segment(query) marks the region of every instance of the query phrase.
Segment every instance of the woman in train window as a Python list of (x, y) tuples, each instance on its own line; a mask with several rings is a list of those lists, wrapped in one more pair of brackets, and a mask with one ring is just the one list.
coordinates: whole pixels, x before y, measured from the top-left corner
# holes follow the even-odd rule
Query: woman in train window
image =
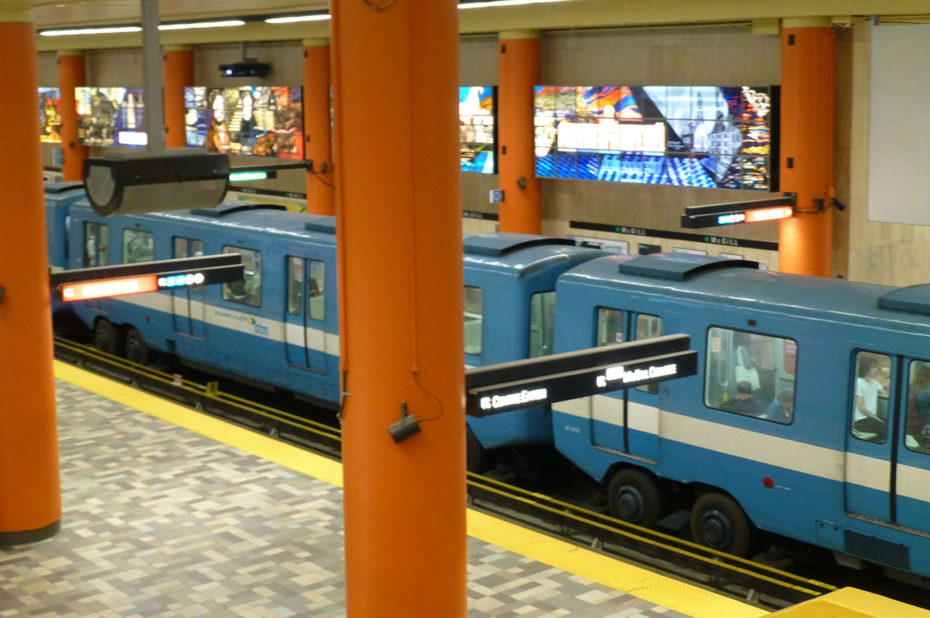
[(853, 428), (862, 438), (877, 442), (884, 442), (887, 424), (880, 418), (877, 412), (879, 394), (882, 390), (882, 385), (876, 378), (880, 370), (877, 359), (870, 357), (866, 357), (858, 359), (853, 411)]

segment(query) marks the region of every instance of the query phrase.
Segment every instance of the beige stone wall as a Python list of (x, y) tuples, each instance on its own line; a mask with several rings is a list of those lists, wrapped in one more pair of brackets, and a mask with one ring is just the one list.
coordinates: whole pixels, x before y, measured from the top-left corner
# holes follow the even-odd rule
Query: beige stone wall
[[(848, 278), (852, 280), (903, 286), (927, 282), (930, 277), (930, 227), (905, 224), (873, 222), (868, 219), (868, 142), (870, 49), (869, 44), (870, 25), (860, 22), (846, 35), (849, 39), (851, 75), (848, 153), (849, 166), (848, 241), (846, 248), (848, 259)], [(838, 251), (844, 247), (836, 246)]]

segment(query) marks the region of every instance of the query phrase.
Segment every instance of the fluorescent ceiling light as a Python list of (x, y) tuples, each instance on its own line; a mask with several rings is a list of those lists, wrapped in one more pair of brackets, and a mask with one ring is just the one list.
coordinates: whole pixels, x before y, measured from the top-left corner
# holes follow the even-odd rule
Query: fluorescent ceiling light
[(172, 30), (195, 29), (209, 28), (228, 27), (232, 27), (245, 25), (245, 21), (241, 20), (225, 20), (221, 21), (197, 22), (186, 23), (162, 24), (158, 26), (158, 30)]
[(498, 0), (494, 1), (476, 2), (462, 3), (458, 4), (458, 9), (486, 8), (491, 7), (513, 6), (568, 1), (566, 0)]
[(49, 30), (38, 32), (42, 36), (60, 36), (83, 35), (108, 34), (121, 33), (128, 33), (141, 32), (142, 28), (137, 26), (121, 26), (119, 27), (111, 27), (91, 28), (75, 29)]
[(332, 17), (328, 14), (315, 14), (313, 15), (285, 16), (269, 18), (265, 19), (265, 22), (271, 24), (281, 24), (303, 22), (328, 20)]
[[(129, 33), (141, 32), (142, 28), (138, 26), (121, 26), (117, 27), (84, 28), (78, 29), (48, 30), (38, 33), (43, 36), (99, 35), (104, 34)], [(246, 22), (242, 20), (224, 20), (222, 21), (196, 22), (184, 23), (162, 24), (158, 26), (158, 30), (176, 30), (243, 26)]]

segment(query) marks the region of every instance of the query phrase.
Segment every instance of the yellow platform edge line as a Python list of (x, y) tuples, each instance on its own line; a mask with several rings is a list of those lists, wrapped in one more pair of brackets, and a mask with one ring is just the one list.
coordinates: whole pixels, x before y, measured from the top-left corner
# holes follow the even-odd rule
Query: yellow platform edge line
[[(617, 590), (621, 590), (641, 599), (696, 618), (753, 618), (770, 615), (768, 611), (641, 567), (629, 564), (470, 509), (467, 515), (468, 535)], [(60, 361), (54, 361), (54, 377), (106, 398), (201, 435), (239, 449), (306, 475), (343, 487), (342, 468), (340, 463), (148, 393), (94, 374)]]

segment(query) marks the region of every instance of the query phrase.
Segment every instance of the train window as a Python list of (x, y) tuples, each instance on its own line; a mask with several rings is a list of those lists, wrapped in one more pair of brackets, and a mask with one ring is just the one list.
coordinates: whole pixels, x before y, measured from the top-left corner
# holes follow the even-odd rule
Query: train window
[[(644, 314), (638, 314), (635, 319), (635, 323), (634, 340), (642, 340), (662, 336), (662, 321), (660, 317)], [(659, 386), (656, 382), (635, 387), (637, 390), (654, 394), (659, 393)]]
[(624, 332), (624, 312), (619, 310), (600, 307), (597, 314), (597, 337), (596, 346), (602, 346), (615, 343), (621, 343), (625, 341)]
[(483, 293), (481, 289), (473, 286), (465, 286), (464, 291), (464, 314), (465, 336), (465, 353), (477, 355), (482, 353), (482, 330), (483, 316), (482, 299)]
[(288, 313), (292, 315), (301, 315), (303, 310), (303, 291), (304, 287), (303, 283), (304, 275), (303, 276), (304, 259), (299, 257), (288, 257), (288, 289), (287, 293), (288, 303)]
[(311, 319), (319, 320), (323, 320), (325, 316), (324, 294), (325, 290), (325, 263), (318, 260), (309, 260), (309, 278), (307, 282), (307, 287), (309, 298), (309, 311)]
[[(203, 242), (199, 240), (180, 237), (174, 237), (173, 242), (173, 258), (180, 258), (198, 257), (203, 256)], [(202, 293), (203, 285), (193, 285), (186, 289)]]
[(174, 237), (173, 258), (179, 258), (198, 257), (203, 255), (203, 242), (199, 240), (180, 237)]
[(794, 392), (797, 349), (796, 342), (789, 339), (716, 327), (708, 329), (705, 380), (705, 406), (784, 424), (790, 424), (794, 415)]
[(530, 324), (529, 357), (533, 358), (552, 354), (553, 346), (555, 295), (554, 290), (532, 294), (530, 301)]
[(244, 270), (244, 279), (240, 282), (223, 283), (222, 288), (222, 299), (257, 307), (261, 305), (261, 253), (257, 251), (228, 245), (223, 247), (223, 253), (241, 253)]
[(108, 225), (91, 222), (85, 222), (84, 226), (85, 236), (85, 246), (84, 267), (91, 267), (104, 266), (108, 265)]
[(151, 232), (127, 228), (123, 230), (122, 239), (122, 248), (123, 262), (127, 264), (137, 263), (151, 261), (154, 259), (154, 238)]
[(635, 327), (635, 340), (641, 340), (662, 336), (662, 321), (660, 317), (644, 314), (640, 314), (636, 316)]
[(916, 360), (910, 362), (905, 433), (905, 444), (908, 449), (930, 454), (930, 362)]
[(862, 351), (857, 353), (855, 363), (855, 378), (852, 393), (853, 397), (851, 430), (853, 437), (862, 440), (881, 443), (885, 441), (887, 433), (888, 403), (889, 383), (891, 372), (891, 359), (883, 354)]

